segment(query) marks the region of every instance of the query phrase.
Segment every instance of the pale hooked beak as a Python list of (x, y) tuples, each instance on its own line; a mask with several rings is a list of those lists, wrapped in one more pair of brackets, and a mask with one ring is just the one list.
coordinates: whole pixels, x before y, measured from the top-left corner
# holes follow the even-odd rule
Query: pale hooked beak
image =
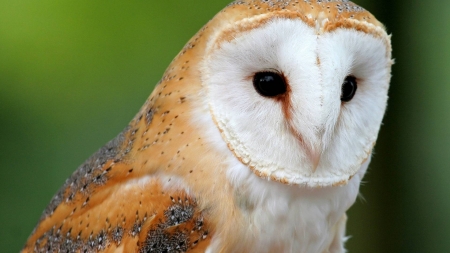
[(312, 166), (312, 173), (315, 173), (318, 167), (320, 160), (321, 156), (321, 152), (320, 149), (316, 148), (318, 149), (312, 150), (311, 149), (308, 155), (310, 159)]
[(305, 142), (301, 136), (294, 128), (291, 128), (291, 130), (295, 135), (299, 141), (301, 146), (302, 146), (306, 153), (311, 163), (311, 173), (315, 173), (319, 165), (322, 154), (322, 145), (320, 144), (309, 144), (305, 143)]
[(318, 166), (319, 168), (320, 158), (322, 156), (322, 152), (320, 147), (305, 147), (305, 148), (307, 151), (308, 156), (312, 166), (311, 167), (311, 172), (314, 173), (316, 172), (317, 168)]

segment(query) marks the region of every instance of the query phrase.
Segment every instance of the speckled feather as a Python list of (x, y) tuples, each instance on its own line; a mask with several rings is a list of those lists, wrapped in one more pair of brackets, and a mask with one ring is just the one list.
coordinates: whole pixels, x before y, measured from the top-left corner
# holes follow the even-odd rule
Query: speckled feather
[(383, 27), (373, 16), (362, 8), (348, 1), (292, 0), (248, 0), (232, 2), (193, 37), (169, 66), (160, 82), (128, 127), (117, 137), (102, 148), (77, 169), (53, 198), (24, 247), (23, 252), (205, 252), (216, 231), (223, 230), (222, 226), (233, 226), (233, 224), (223, 225), (223, 216), (237, 221), (241, 215), (236, 209), (233, 188), (226, 176), (226, 167), (216, 165), (224, 156), (209, 147), (201, 128), (192, 122), (192, 109), (197, 106), (196, 101), (202, 99), (202, 84), (198, 69), (210, 39), (216, 32), (224, 27), (244, 18), (274, 12), (289, 15), (296, 15), (314, 27), (323, 14), (330, 20), (329, 25), (320, 29), (330, 30), (344, 26), (365, 30), (364, 26), (347, 21), (353, 19)]
[(229, 4), (228, 7), (237, 7), (246, 8), (251, 11), (253, 15), (259, 13), (264, 13), (278, 11), (288, 11), (298, 13), (314, 20), (323, 11), (328, 19), (329, 18), (332, 22), (337, 20), (350, 18), (352, 19), (369, 22), (379, 26), (383, 26), (375, 18), (374, 16), (361, 7), (347, 0), (248, 0), (246, 1), (235, 1)]

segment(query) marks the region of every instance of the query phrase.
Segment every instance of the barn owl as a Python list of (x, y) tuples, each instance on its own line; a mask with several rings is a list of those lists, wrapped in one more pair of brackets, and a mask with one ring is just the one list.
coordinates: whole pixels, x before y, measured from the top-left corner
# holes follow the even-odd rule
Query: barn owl
[(77, 169), (53, 198), (25, 245), (23, 252), (299, 252), (311, 253), (344, 252), (346, 211), (355, 202), (361, 180), (368, 166), (385, 110), (392, 62), (390, 38), (382, 25), (366, 10), (347, 0), (244, 0), (231, 3), (202, 28), (188, 43), (172, 62), (149, 98), (125, 130), (102, 148)]

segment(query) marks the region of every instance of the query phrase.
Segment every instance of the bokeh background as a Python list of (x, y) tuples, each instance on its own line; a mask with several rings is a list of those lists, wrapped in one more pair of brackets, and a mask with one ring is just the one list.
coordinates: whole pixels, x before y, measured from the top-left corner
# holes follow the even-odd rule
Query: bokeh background
[[(95, 151), (122, 130), (144, 102), (170, 62), (191, 36), (230, 0), (178, 1), (118, 1), (0, 0), (0, 244), (1, 252), (18, 252), (24, 243), (50, 199), (68, 176)], [(393, 44), (395, 61), (389, 105), (373, 161), (361, 190), (363, 196), (349, 212), (348, 234), (353, 235), (346, 245), (350, 252), (440, 252), (450, 252), (450, 38), (450, 1), (354, 0), (376, 15), (393, 35)]]

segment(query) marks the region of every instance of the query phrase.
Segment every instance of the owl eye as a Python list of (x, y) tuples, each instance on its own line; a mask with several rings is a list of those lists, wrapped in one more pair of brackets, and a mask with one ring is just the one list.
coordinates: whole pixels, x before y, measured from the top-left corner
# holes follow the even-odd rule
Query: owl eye
[(353, 76), (347, 76), (342, 85), (341, 94), (341, 101), (344, 102), (349, 102), (354, 96), (356, 92), (357, 88), (357, 82), (355, 77)]
[(255, 89), (261, 96), (268, 97), (274, 97), (285, 93), (287, 89), (287, 85), (284, 78), (280, 74), (272, 72), (259, 72), (254, 75), (253, 80), (253, 84)]

